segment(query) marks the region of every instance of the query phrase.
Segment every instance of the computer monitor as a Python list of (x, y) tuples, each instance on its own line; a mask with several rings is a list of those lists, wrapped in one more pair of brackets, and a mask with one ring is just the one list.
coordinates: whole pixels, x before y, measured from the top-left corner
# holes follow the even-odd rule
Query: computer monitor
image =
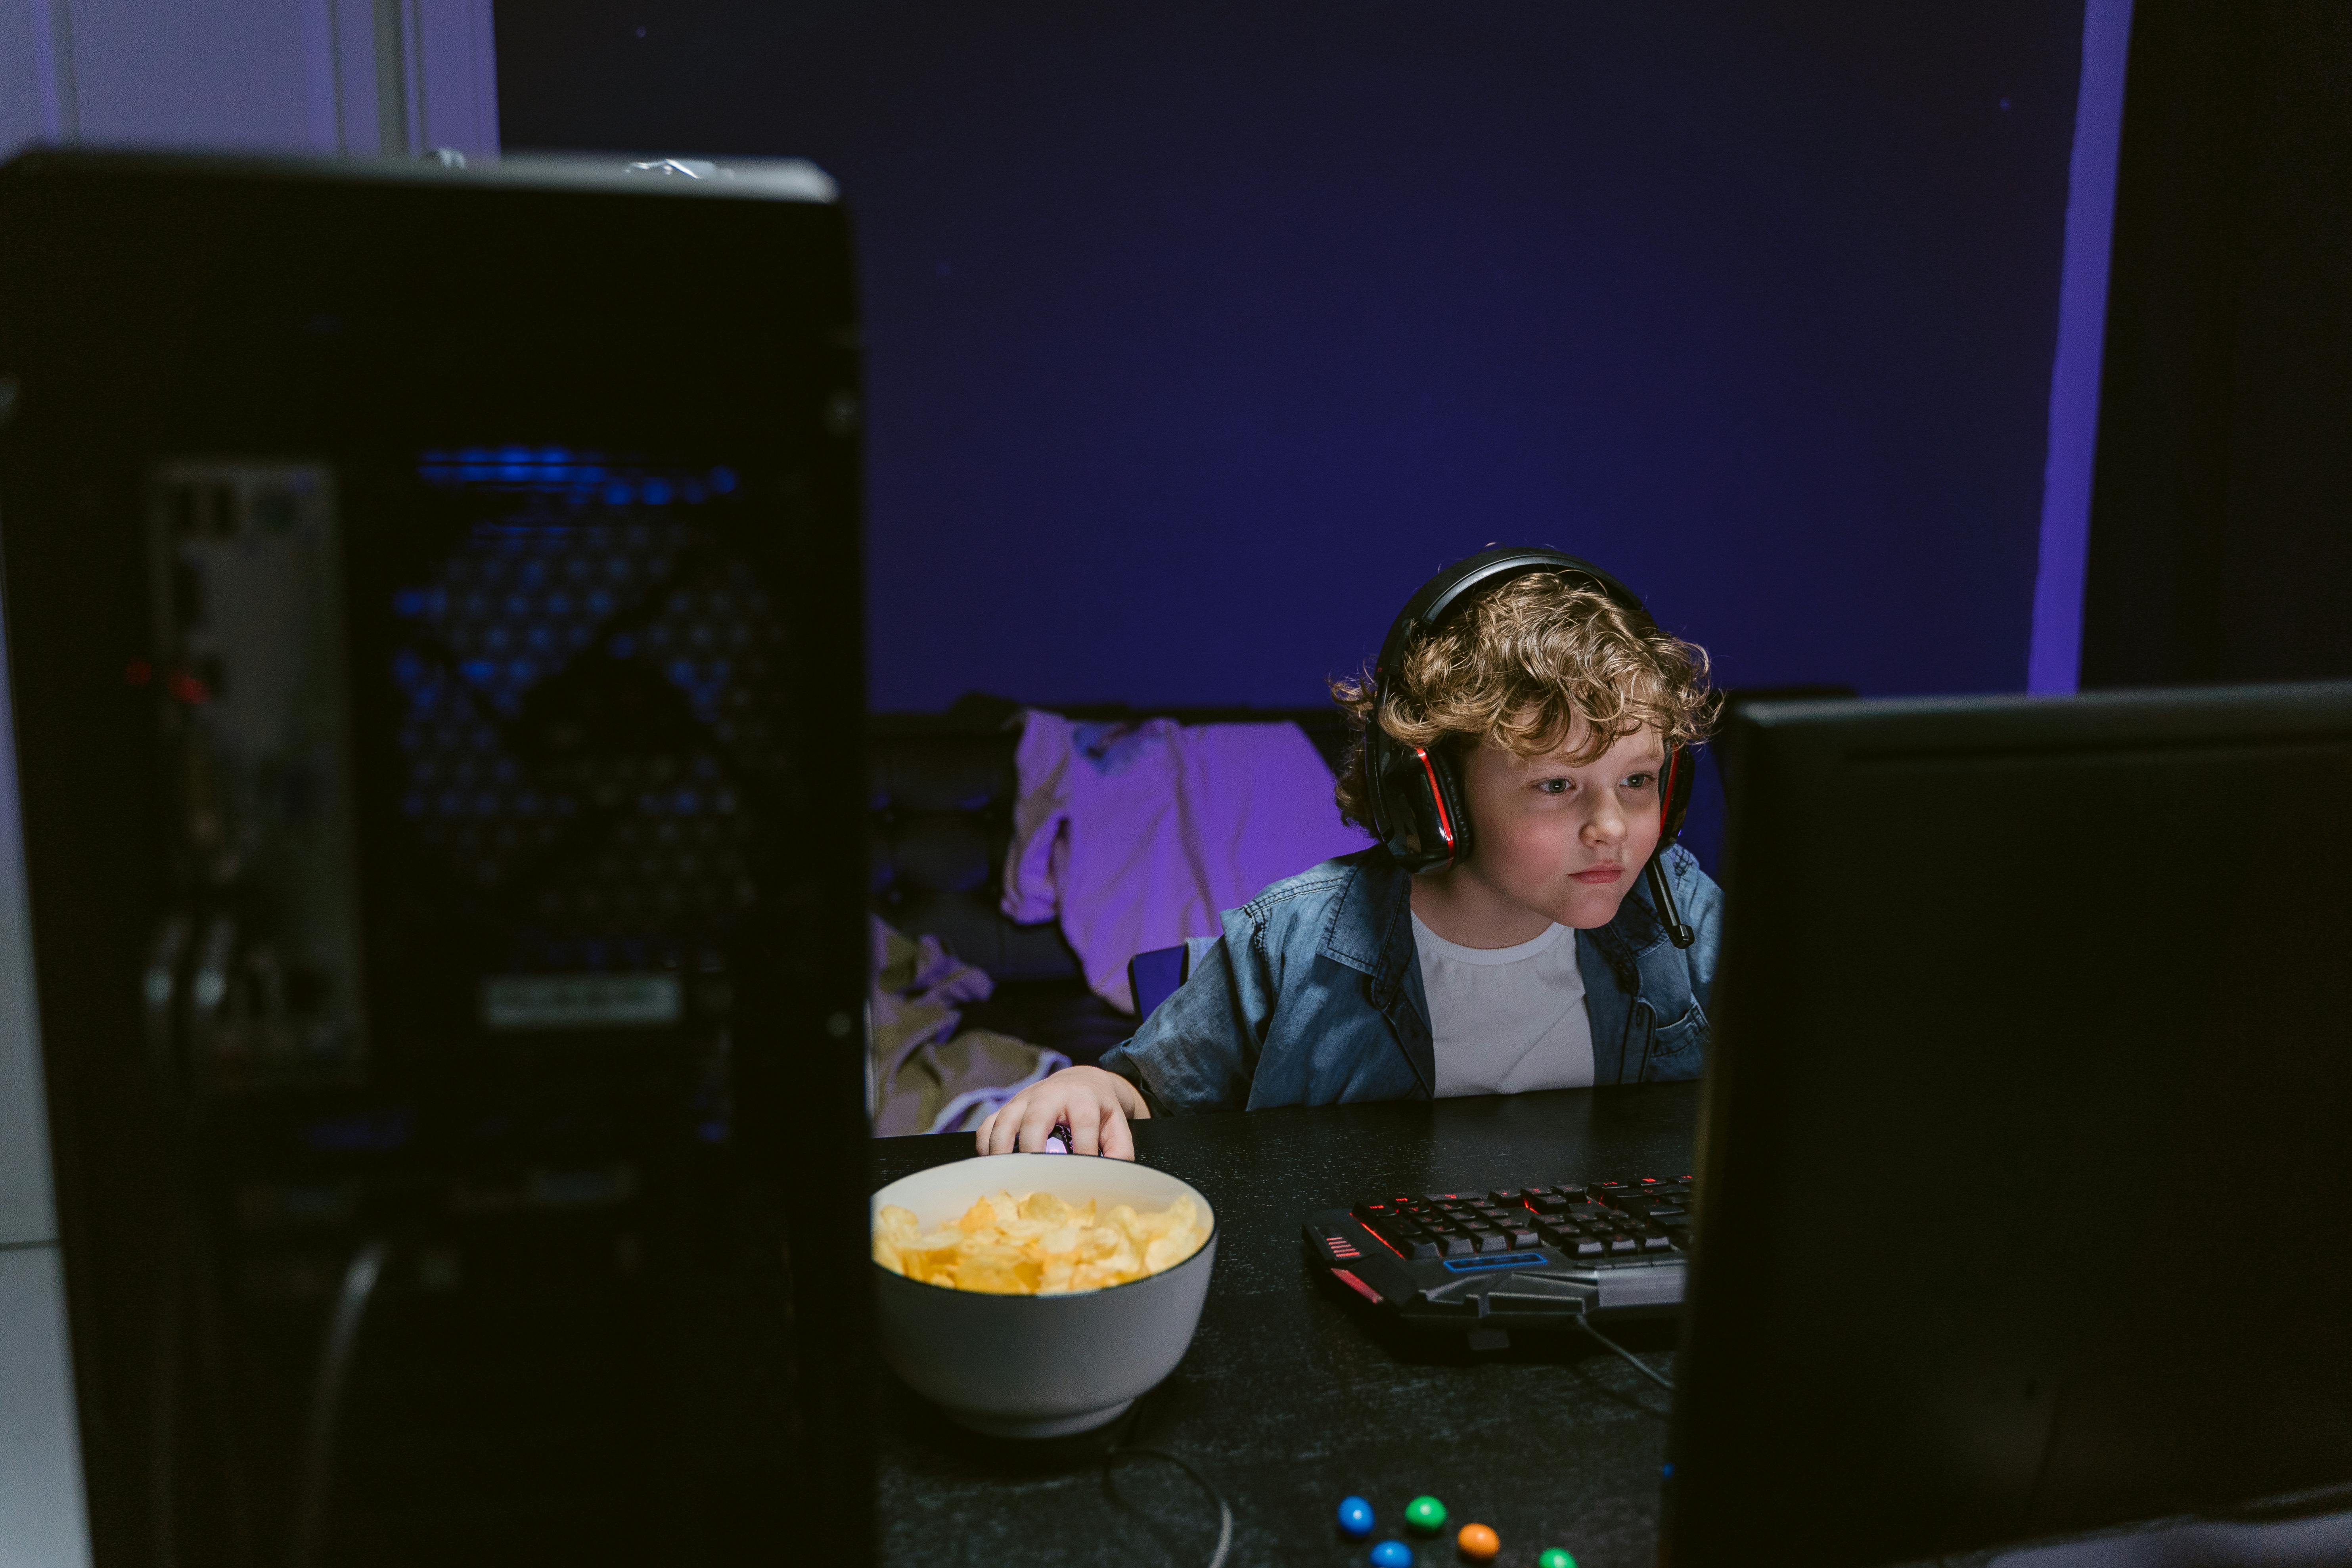
[[(829, 1499), (805, 1546), (864, 1538), (863, 1311), (803, 1257), (862, 1258), (864, 921), (859, 339), (845, 214), (814, 167), (595, 158), (481, 166), (33, 153), (0, 171), (0, 524), (35, 973), (89, 1517), (98, 1560), (335, 1562), (357, 1544), (405, 1560), (721, 1561), (769, 1534), (778, 1492), (803, 1487)], [(822, 1412), (822, 1440), (797, 1439), (798, 1411)]]
[(1728, 917), (1702, 1133), (1700, 1213), (1672, 1433), (1663, 1562), (1702, 1568), (1782, 1553), (1818, 1564), (1888, 1563), (2137, 1519), (2217, 1509), (2352, 1480), (2352, 1028), (2344, 984), (2352, 942), (2352, 684), (2087, 696), (1759, 706), (1741, 719), (1729, 850), (1737, 897)]

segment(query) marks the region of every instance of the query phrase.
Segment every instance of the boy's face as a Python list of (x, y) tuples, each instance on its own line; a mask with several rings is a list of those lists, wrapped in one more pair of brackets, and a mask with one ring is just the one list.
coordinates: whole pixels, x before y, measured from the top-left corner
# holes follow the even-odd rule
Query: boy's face
[(1525, 760), (1489, 741), (1465, 758), (1465, 782), (1476, 834), (1471, 855), (1455, 874), (1485, 884), (1508, 900), (1571, 928), (1594, 929), (1612, 921), (1656, 846), (1661, 833), (1659, 775), (1665, 753), (1658, 734), (1646, 729), (1621, 739), (1601, 758), (1580, 765), (1564, 761), (1582, 739), (1582, 725), (1565, 746), (1545, 756)]

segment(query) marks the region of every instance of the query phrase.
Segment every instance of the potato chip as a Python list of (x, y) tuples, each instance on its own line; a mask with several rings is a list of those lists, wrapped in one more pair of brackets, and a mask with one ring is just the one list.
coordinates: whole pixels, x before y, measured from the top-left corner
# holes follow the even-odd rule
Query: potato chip
[(925, 1234), (916, 1215), (898, 1205), (886, 1205), (875, 1217), (872, 1251), (877, 1264), (913, 1280), (977, 1292), (1001, 1294), (1057, 1294), (1101, 1289), (1146, 1278), (1181, 1263), (1205, 1245), (1209, 1229), (1192, 1197), (1180, 1195), (1164, 1209), (1142, 1212), (1122, 1203), (1101, 1214), (1095, 1199), (1077, 1205), (1053, 1193), (999, 1193), (976, 1199), (959, 1219)]
[(1022, 1198), (1017, 1206), (1018, 1216), (1024, 1220), (1035, 1220), (1056, 1226), (1067, 1224), (1071, 1214), (1070, 1205), (1058, 1196), (1050, 1193), (1037, 1192)]
[(1013, 1246), (998, 1245), (967, 1248), (955, 1268), (951, 1283), (959, 1289), (998, 1294), (1034, 1294), (1042, 1275), (1042, 1267)]

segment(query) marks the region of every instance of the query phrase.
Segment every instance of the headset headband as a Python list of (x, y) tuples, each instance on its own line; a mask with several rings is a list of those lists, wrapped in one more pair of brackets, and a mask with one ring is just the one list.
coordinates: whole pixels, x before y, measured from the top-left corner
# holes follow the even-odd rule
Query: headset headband
[(1499, 547), (1465, 558), (1433, 576), (1414, 594), (1396, 617), (1383, 641), (1375, 667), (1375, 688), (1383, 688), (1402, 655), (1404, 644), (1415, 629), (1437, 626), (1455, 606), (1478, 591), (1506, 579), (1538, 570), (1564, 571), (1588, 577), (1622, 608), (1648, 618), (1641, 600), (1612, 574), (1586, 561), (1548, 547)]

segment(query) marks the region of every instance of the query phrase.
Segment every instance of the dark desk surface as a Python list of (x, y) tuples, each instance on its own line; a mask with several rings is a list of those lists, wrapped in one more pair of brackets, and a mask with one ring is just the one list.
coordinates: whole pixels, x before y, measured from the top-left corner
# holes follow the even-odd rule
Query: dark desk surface
[[(1235, 1511), (1233, 1564), (1363, 1564), (1366, 1548), (1338, 1537), (1333, 1516), (1341, 1496), (1364, 1495), (1387, 1525), (1420, 1492), (1441, 1497), (1455, 1520), (1488, 1522), (1503, 1539), (1502, 1568), (1528, 1568), (1545, 1546), (1566, 1547), (1582, 1568), (1652, 1568), (1668, 1395), (1583, 1337), (1532, 1339), (1494, 1354), (1387, 1332), (1364, 1305), (1308, 1265), (1299, 1237), (1305, 1213), (1382, 1194), (1687, 1172), (1699, 1102), (1696, 1083), (1168, 1119), (1137, 1125), (1139, 1158), (1193, 1183), (1216, 1206), (1221, 1236), (1213, 1281), (1194, 1342), (1180, 1368), (1146, 1401), (1134, 1443), (1178, 1452), (1221, 1488)], [(884, 1561), (896, 1568), (1107, 1563), (1198, 1568), (1215, 1543), (1215, 1507), (1171, 1465), (1126, 1463), (1109, 1497), (1099, 1468), (1107, 1433), (1042, 1445), (979, 1437), (957, 1428), (886, 1373), (877, 1500)], [(875, 1146), (877, 1184), (970, 1153), (970, 1135), (879, 1140)], [(1671, 1376), (1672, 1325), (1629, 1328), (1621, 1339)], [(1420, 1561), (1456, 1563), (1448, 1535)]]

